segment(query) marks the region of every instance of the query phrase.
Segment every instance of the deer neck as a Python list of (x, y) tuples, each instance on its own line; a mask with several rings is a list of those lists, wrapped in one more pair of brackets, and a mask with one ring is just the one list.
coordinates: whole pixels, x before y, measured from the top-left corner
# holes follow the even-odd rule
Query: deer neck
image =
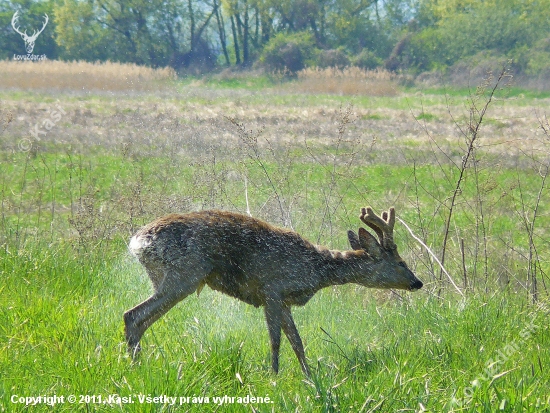
[(367, 259), (368, 255), (365, 251), (348, 251), (328, 250), (319, 248), (318, 250), (322, 258), (322, 264), (320, 274), (320, 288), (327, 287), (333, 285), (341, 285), (358, 281), (359, 277), (364, 278), (364, 274), (368, 271), (371, 261)]

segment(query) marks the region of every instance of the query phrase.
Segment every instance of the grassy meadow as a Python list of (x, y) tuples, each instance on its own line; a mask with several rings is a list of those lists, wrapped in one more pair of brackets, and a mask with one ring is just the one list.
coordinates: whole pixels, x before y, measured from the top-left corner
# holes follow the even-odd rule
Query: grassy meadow
[[(204, 78), (176, 80), (171, 72), (116, 65), (0, 62), (0, 411), (200, 412), (550, 412), (549, 250), (550, 226), (548, 180), (550, 156), (549, 96), (507, 87), (505, 78), (493, 91), (497, 76), (472, 89), (406, 87), (407, 80), (382, 72), (338, 71), (304, 71), (291, 81), (255, 73), (223, 73)], [(148, 297), (152, 290), (145, 272), (126, 250), (129, 237), (141, 226), (162, 214), (215, 208), (246, 212), (276, 225), (290, 227), (311, 241), (335, 249), (348, 249), (346, 231), (360, 227), (359, 209), (370, 204), (378, 213), (394, 205), (401, 222), (397, 222), (394, 235), (401, 254), (425, 286), (416, 292), (370, 290), (353, 285), (323, 289), (305, 306), (293, 311), (313, 374), (305, 378), (285, 336), (282, 341), (279, 376), (271, 374), (269, 340), (262, 310), (205, 288), (199, 297), (190, 295), (144, 333), (140, 358), (133, 363), (125, 349), (122, 314)]]

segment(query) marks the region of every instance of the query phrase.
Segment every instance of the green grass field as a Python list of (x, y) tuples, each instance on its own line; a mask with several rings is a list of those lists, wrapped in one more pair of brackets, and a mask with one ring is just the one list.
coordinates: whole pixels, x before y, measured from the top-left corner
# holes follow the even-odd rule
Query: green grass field
[[(147, 296), (149, 289), (141, 270), (125, 253), (124, 244), (118, 243), (119, 255), (77, 257), (68, 245), (47, 246), (3, 255), (2, 354), (2, 407), (7, 411), (24, 410), (22, 405), (11, 404), (10, 397), (48, 395), (89, 395), (96, 398), (88, 404), (57, 404), (55, 411), (173, 411), (177, 406), (139, 403), (139, 395), (163, 396), (180, 397), (209, 397), (210, 404), (184, 403), (183, 410), (210, 411), (273, 411), (451, 411), (517, 411), (544, 411), (548, 406), (547, 382), (548, 378), (549, 338), (547, 327), (548, 308), (527, 306), (521, 297), (509, 291), (483, 296), (471, 295), (465, 300), (440, 300), (422, 292), (396, 300), (375, 300), (377, 295), (351, 286), (322, 291), (305, 307), (294, 311), (314, 373), (311, 380), (305, 380), (288, 343), (283, 344), (279, 377), (270, 373), (268, 337), (262, 311), (210, 291), (186, 299), (146, 333), (140, 360), (132, 365), (123, 342), (122, 313)], [(212, 400), (223, 395), (269, 397), (273, 404), (227, 404), (217, 407)], [(134, 404), (119, 405), (111, 396), (132, 397)], [(49, 407), (36, 405), (32, 410), (47, 411)]]
[[(549, 107), (548, 97), (502, 91), (490, 108), (453, 205), (444, 265), (456, 287), (402, 224), (396, 223), (396, 241), (403, 256), (426, 286), (416, 293), (370, 290), (353, 285), (323, 289), (307, 305), (293, 311), (313, 374), (305, 378), (286, 338), (282, 340), (280, 374), (270, 372), (269, 338), (262, 311), (208, 289), (187, 298), (145, 332), (140, 358), (133, 363), (126, 352), (122, 313), (147, 298), (152, 289), (143, 268), (126, 252), (128, 239), (140, 226), (165, 213), (217, 208), (245, 212), (248, 203), (253, 215), (280, 226), (287, 225), (314, 242), (338, 249), (347, 249), (346, 230), (359, 228), (358, 208), (371, 204), (377, 212), (394, 205), (400, 218), (441, 259), (445, 229), (467, 145), (457, 126), (468, 126), (470, 100), (467, 91), (448, 92), (402, 89), (392, 97), (346, 96), (293, 93), (291, 85), (260, 79), (251, 80), (182, 82), (173, 92), (103, 93), (0, 91), (0, 411), (92, 411), (167, 412), (171, 411), (336, 412), (550, 412), (549, 254), (550, 224), (547, 177), (550, 139), (540, 126)], [(28, 130), (50, 118), (55, 104), (67, 112), (37, 139), (31, 139)], [(245, 125), (241, 132), (227, 117)]]

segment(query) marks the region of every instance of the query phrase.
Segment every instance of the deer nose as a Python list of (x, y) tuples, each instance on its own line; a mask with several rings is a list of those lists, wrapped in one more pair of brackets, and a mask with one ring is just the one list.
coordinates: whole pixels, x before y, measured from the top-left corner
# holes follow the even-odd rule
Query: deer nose
[(417, 279), (411, 286), (411, 291), (414, 291), (422, 288), (423, 287), (423, 283), (419, 280)]

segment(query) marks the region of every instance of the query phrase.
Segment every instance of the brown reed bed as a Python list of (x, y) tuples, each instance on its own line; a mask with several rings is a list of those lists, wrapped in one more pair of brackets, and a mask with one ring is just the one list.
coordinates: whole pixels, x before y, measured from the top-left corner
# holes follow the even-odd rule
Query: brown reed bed
[(398, 79), (396, 74), (383, 70), (366, 70), (356, 67), (348, 67), (343, 69), (331, 68), (307, 68), (297, 73), (297, 81), (292, 84), (293, 90), (309, 93), (320, 94), (382, 96), (394, 96), (398, 94)]
[(0, 89), (39, 90), (90, 91), (145, 91), (156, 90), (177, 77), (174, 70), (170, 68), (155, 69), (138, 65), (109, 62), (101, 63), (92, 63), (80, 61), (69, 62), (50, 60), (34, 62), (11, 61), (5, 60), (0, 62)]

